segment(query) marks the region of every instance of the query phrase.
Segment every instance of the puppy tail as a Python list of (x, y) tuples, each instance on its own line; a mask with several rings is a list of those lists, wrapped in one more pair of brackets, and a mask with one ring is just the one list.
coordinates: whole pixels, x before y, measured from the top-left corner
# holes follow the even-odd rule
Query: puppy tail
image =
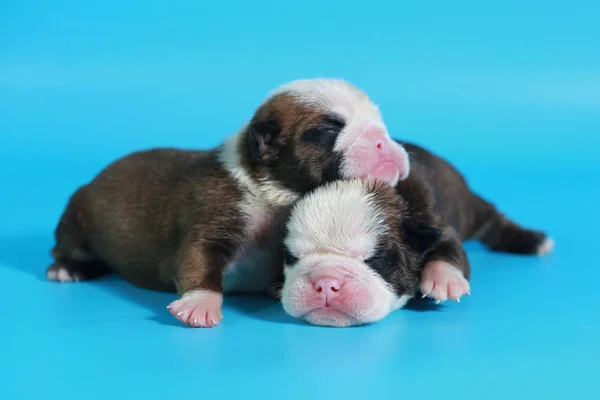
[(532, 255), (532, 254), (543, 255), (552, 251), (554, 246), (554, 241), (543, 232), (533, 230), (522, 227), (498, 211), (495, 206), (477, 195), (473, 195), (473, 199), (475, 212), (475, 225), (471, 237), (480, 241), (490, 249), (494, 251), (517, 254)]

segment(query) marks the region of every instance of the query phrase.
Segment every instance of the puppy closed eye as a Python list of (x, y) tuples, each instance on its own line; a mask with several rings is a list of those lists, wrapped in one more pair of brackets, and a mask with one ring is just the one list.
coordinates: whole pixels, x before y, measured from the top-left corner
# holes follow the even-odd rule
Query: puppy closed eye
[(385, 270), (397, 268), (400, 258), (398, 252), (395, 250), (381, 250), (376, 252), (373, 256), (366, 260), (365, 259), (365, 263), (375, 270)]
[(346, 124), (343, 121), (337, 117), (333, 116), (325, 116), (319, 124), (308, 129), (302, 133), (301, 140), (306, 143), (315, 145), (323, 148), (329, 151), (334, 145), (337, 137)]
[(325, 115), (327, 116), (323, 116), (323, 123), (330, 126), (339, 132), (340, 131), (345, 127), (345, 123), (343, 119), (337, 116), (333, 115)]
[(286, 245), (285, 247), (284, 245), (284, 261), (287, 266), (292, 266), (296, 264), (299, 260), (299, 258), (294, 256), (289, 250)]

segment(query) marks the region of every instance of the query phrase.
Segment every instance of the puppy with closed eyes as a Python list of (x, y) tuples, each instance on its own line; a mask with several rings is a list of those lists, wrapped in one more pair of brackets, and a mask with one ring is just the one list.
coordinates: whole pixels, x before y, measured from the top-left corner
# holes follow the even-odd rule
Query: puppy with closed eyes
[(48, 279), (63, 282), (93, 279), (114, 272), (136, 285), (150, 289), (175, 292), (182, 296), (167, 307), (174, 316), (191, 327), (213, 327), (222, 320), (221, 306), (224, 292), (264, 292), (280, 270), (282, 262), (277, 251), (288, 208), (305, 193), (334, 180), (354, 177), (379, 179), (393, 186), (409, 174), (410, 165), (407, 153), (401, 145), (391, 139), (377, 107), (366, 94), (347, 82), (333, 79), (314, 79), (290, 82), (275, 90), (256, 111), (247, 125), (218, 148), (206, 151), (174, 149), (156, 149), (134, 153), (115, 161), (72, 195), (55, 231), (54, 262), (47, 270)]
[(284, 281), (280, 296), (284, 309), (290, 315), (318, 325), (341, 327), (376, 322), (404, 305), (411, 298), (420, 293), (439, 302), (449, 299), (459, 301), (462, 296), (470, 293), (470, 266), (461, 242), (469, 237), (479, 239), (492, 250), (520, 254), (544, 254), (552, 250), (553, 241), (543, 233), (522, 228), (497, 211), (495, 207), (471, 191), (459, 173), (446, 161), (415, 145), (405, 144), (405, 148), (412, 154), (410, 176), (393, 187), (382, 181), (358, 179), (337, 181), (318, 188), (299, 200), (292, 209), (287, 225), (287, 232), (282, 246), (284, 255)]

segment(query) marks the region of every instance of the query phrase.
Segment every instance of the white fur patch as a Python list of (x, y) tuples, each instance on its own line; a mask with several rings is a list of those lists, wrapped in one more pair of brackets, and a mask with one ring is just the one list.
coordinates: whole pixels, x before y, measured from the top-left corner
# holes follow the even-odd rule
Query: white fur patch
[(272, 96), (282, 93), (288, 94), (294, 96), (298, 102), (312, 106), (327, 111), (340, 113), (341, 116), (345, 117), (349, 116), (348, 114), (364, 107), (368, 107), (373, 115), (380, 116), (378, 108), (369, 98), (366, 93), (350, 83), (342, 79), (324, 78), (319, 78), (315, 79), (301, 79), (284, 84), (271, 93)]
[(547, 237), (539, 246), (537, 250), (537, 254), (541, 256), (551, 253), (554, 249), (555, 245), (555, 241), (551, 238)]
[(238, 143), (241, 137), (241, 132), (228, 138), (219, 154), (219, 160), (239, 184), (244, 193), (243, 201), (239, 204), (240, 210), (247, 218), (247, 233), (250, 238), (261, 234), (268, 229), (270, 224), (273, 213), (273, 206), (285, 206), (291, 204), (298, 198), (297, 194), (290, 191), (279, 186), (276, 182), (265, 180), (261, 182), (256, 182), (249, 174), (241, 162)]
[(58, 270), (54, 269), (48, 269), (47, 272), (47, 279), (50, 280), (58, 280)]
[(219, 160), (244, 189), (246, 189), (251, 197), (250, 201), (254, 202), (253, 198), (264, 200), (271, 205), (280, 206), (286, 206), (296, 201), (299, 196), (294, 192), (280, 186), (280, 184), (272, 180), (266, 179), (256, 182), (250, 175), (241, 162), (239, 150), (239, 144), (244, 128), (242, 130), (228, 138), (225, 142), (222, 149), (219, 154)]
[(377, 237), (386, 231), (385, 220), (373, 202), (372, 195), (365, 192), (365, 182), (357, 179), (347, 181), (337, 181), (319, 188), (307, 195), (296, 203), (287, 225), (289, 233), (285, 240), (289, 249), (299, 257), (321, 251), (337, 252), (364, 259), (369, 258), (375, 248)]
[[(273, 207), (291, 204), (297, 199), (298, 195), (280, 186), (274, 181), (264, 180), (256, 183), (252, 178), (241, 163), (238, 143), (241, 138), (242, 131), (230, 137), (225, 143), (219, 155), (219, 160), (239, 184), (244, 194), (243, 199), (238, 206), (245, 218), (245, 228), (247, 237), (251, 240), (262, 237), (270, 232), (274, 212)], [(278, 266), (272, 259), (275, 250), (253, 248), (250, 252), (248, 248), (240, 248), (233, 261), (225, 270), (223, 276), (223, 289), (225, 293), (237, 292), (254, 293), (264, 292), (276, 274)]]
[(47, 279), (49, 280), (61, 282), (76, 282), (80, 280), (80, 277), (76, 275), (72, 275), (65, 267), (60, 267), (56, 269), (52, 268), (47, 270)]
[(407, 304), (409, 300), (413, 298), (413, 296), (412, 295), (404, 294), (405, 295), (401, 295), (393, 304), (392, 309), (395, 310), (403, 307)]

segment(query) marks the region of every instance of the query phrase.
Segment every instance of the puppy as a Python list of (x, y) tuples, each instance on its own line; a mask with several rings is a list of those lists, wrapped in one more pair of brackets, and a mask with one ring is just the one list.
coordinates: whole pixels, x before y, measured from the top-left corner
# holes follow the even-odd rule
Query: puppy
[(55, 261), (47, 270), (48, 279), (64, 282), (94, 279), (114, 271), (137, 286), (162, 291), (177, 291), (182, 297), (169, 305), (170, 312), (183, 323), (195, 327), (213, 327), (222, 320), (221, 304), (224, 292), (263, 292), (282, 267), (277, 250), (288, 208), (304, 193), (333, 180), (356, 177), (375, 177), (392, 185), (409, 176), (410, 165), (407, 153), (401, 145), (391, 139), (377, 107), (366, 94), (347, 82), (333, 79), (315, 79), (290, 82), (275, 90), (256, 111), (247, 125), (218, 148), (206, 151), (159, 149), (136, 152), (114, 162), (72, 195), (55, 231), (56, 244), (52, 251)]
[(464, 179), (449, 163), (417, 146), (405, 144), (405, 148), (412, 154), (410, 176), (393, 188), (381, 181), (357, 179), (333, 182), (314, 190), (296, 203), (291, 212), (283, 245), (284, 261), (284, 281), (281, 298), (284, 309), (288, 314), (318, 325), (341, 327), (376, 322), (402, 306), (419, 292), (439, 302), (451, 298), (457, 301), (465, 294), (470, 294), (470, 266), (461, 242), (468, 238), (477, 238), (493, 250), (524, 254), (544, 254), (552, 249), (553, 241), (543, 233), (522, 228), (499, 213), (494, 206), (470, 191)]

